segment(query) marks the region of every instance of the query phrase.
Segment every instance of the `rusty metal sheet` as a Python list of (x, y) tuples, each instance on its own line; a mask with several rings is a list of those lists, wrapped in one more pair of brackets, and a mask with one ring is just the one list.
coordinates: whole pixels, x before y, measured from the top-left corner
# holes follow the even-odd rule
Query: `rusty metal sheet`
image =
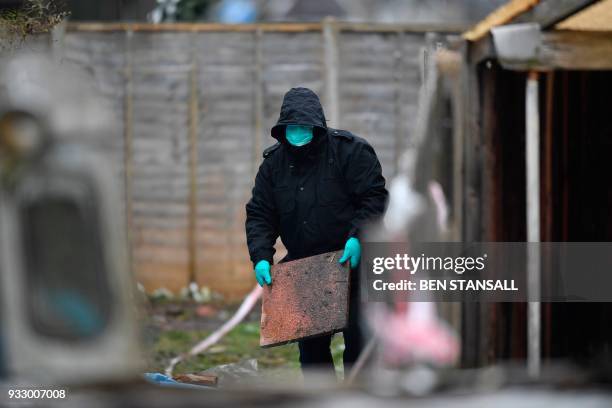
[(307, 338), (341, 331), (347, 326), (348, 320), (349, 290), (349, 268), (337, 262), (343, 252), (337, 251), (272, 266), (272, 285), (264, 287), (262, 307), (260, 346), (265, 347), (275, 346)]

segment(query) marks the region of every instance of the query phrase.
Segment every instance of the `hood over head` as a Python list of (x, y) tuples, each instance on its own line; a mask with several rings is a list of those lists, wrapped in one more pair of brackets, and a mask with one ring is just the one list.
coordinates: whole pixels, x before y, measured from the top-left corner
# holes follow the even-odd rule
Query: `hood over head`
[(297, 87), (290, 90), (285, 94), (282, 105), (279, 118), (276, 125), (271, 129), (271, 135), (281, 143), (287, 143), (285, 136), (285, 129), (287, 125), (297, 125), (314, 126), (313, 130), (314, 136), (313, 141), (317, 139), (320, 134), (327, 131), (326, 121), (322, 106), (318, 97), (313, 91), (307, 88)]

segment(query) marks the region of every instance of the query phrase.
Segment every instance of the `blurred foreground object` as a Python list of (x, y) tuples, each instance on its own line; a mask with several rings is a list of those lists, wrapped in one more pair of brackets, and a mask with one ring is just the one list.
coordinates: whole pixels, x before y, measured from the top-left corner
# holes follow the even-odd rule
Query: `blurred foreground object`
[[(367, 309), (367, 322), (377, 341), (378, 346), (376, 363), (370, 373), (367, 382), (375, 393), (383, 395), (406, 393), (413, 395), (423, 395), (432, 391), (439, 382), (442, 369), (456, 364), (460, 357), (460, 342), (458, 334), (439, 312), (435, 297), (432, 293), (430, 302), (406, 302), (406, 297), (390, 292), (386, 302), (369, 302)], [(370, 242), (389, 242), (389, 255), (393, 257), (396, 246), (414, 252), (414, 245), (420, 242), (443, 242), (449, 238), (449, 209), (447, 195), (438, 179), (436, 168), (440, 162), (436, 147), (442, 137), (436, 125), (440, 114), (439, 100), (442, 89), (441, 77), (435, 64), (431, 63), (425, 67), (425, 80), (420, 96), (417, 124), (411, 145), (404, 151), (399, 162), (399, 173), (390, 180), (390, 194), (388, 207), (382, 222), (370, 228), (366, 240)], [(400, 271), (393, 271), (395, 281), (405, 278)], [(453, 60), (449, 59), (447, 66), (452, 66)]]
[(8, 375), (16, 379), (47, 384), (74, 384), (121, 379), (137, 374), (139, 365), (136, 321), (132, 304), (133, 284), (125, 251), (127, 246), (119, 191), (110, 165), (101, 155), (75, 143), (94, 134), (103, 134), (110, 116), (84, 83), (80, 83), (80, 75), (41, 56), (28, 55), (11, 59), (0, 71), (0, 82), (3, 86), (0, 95), (0, 271), (0, 293), (3, 313), (1, 330)]

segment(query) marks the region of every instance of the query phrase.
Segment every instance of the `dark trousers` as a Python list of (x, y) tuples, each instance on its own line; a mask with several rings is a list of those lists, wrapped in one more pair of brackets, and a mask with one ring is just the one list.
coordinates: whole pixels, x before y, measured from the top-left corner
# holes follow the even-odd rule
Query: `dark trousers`
[[(357, 359), (363, 347), (363, 339), (360, 327), (359, 317), (360, 313), (360, 307), (359, 288), (356, 280), (351, 279), (351, 283), (348, 327), (343, 331), (345, 346), (343, 357), (345, 372)], [(304, 340), (298, 342), (300, 354), (300, 362), (303, 369), (331, 370), (334, 374), (334, 366), (330, 346), (332, 335), (327, 335)], [(358, 271), (353, 271), (351, 275), (357, 275)]]

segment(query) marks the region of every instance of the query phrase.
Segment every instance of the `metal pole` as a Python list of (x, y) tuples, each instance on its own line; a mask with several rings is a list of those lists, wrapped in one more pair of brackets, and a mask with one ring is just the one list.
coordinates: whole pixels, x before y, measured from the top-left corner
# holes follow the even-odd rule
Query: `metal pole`
[[(528, 252), (527, 262), (528, 266), (527, 273), (529, 299), (538, 299), (540, 290), (540, 266), (541, 262), (539, 248), (532, 244), (540, 242), (540, 179), (539, 164), (540, 142), (538, 88), (538, 73), (533, 71), (528, 74), (526, 89), (526, 151), (527, 205), (527, 228)], [(531, 377), (538, 377), (541, 369), (541, 354), (540, 350), (541, 332), (540, 301), (529, 301), (528, 306), (528, 372)]]

